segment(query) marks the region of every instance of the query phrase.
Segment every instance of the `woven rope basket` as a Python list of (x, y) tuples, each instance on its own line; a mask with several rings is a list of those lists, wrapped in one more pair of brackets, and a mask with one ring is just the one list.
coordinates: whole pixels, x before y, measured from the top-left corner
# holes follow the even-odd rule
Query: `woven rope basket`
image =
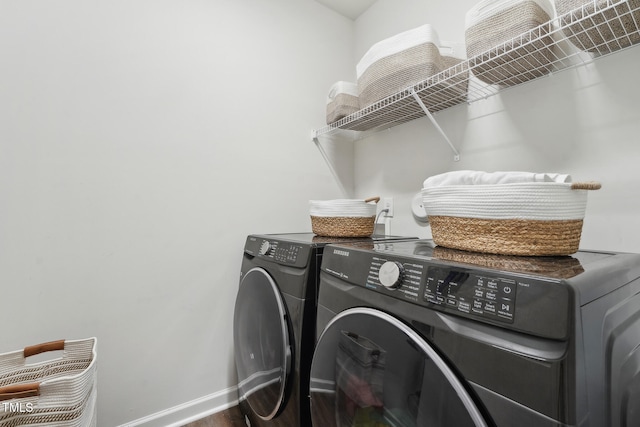
[(618, 1), (615, 7), (603, 10), (612, 4), (612, 0), (555, 0), (557, 12), (562, 18), (563, 31), (569, 40), (577, 47), (582, 50), (602, 54), (612, 52), (640, 42), (640, 35), (638, 27), (640, 23), (640, 0)]
[[(548, 198), (545, 194), (537, 200), (536, 185), (529, 185), (530, 189), (521, 186), (524, 190), (519, 200), (509, 197), (512, 193), (497, 194), (493, 199), (486, 191), (473, 197), (474, 186), (458, 186), (465, 187), (460, 206), (465, 205), (464, 197), (468, 198), (468, 209), (464, 209), (464, 216), (431, 214), (429, 206), (431, 200), (423, 194), (424, 203), (429, 217), (433, 239), (436, 244), (444, 247), (469, 251), (506, 255), (545, 256), (569, 255), (578, 251), (581, 235), (583, 222), (582, 218), (571, 219), (535, 218), (536, 215), (544, 217), (554, 214), (554, 210), (563, 211), (562, 190), (558, 191), (558, 186), (553, 187), (544, 182), (540, 189), (550, 188), (554, 191)], [(571, 200), (570, 192), (580, 190), (594, 190), (600, 188), (600, 183), (575, 183), (566, 186), (567, 195), (566, 210), (575, 216), (575, 212), (583, 210), (586, 205), (586, 198), (577, 201)], [(483, 217), (488, 211), (491, 215), (494, 209), (497, 217), (502, 212), (509, 212), (513, 206), (513, 211), (531, 211), (533, 218), (515, 218), (503, 217), (489, 218)], [(487, 211), (481, 215), (473, 216), (473, 210), (482, 207)], [(477, 186), (484, 191), (491, 186)], [(443, 197), (458, 197), (449, 194)], [(530, 206), (526, 203), (530, 197)]]
[[(545, 23), (549, 22), (551, 18), (547, 12), (534, 1), (524, 1), (513, 6), (503, 9), (492, 15), (469, 26), (464, 33), (467, 47), (467, 55), (470, 59), (470, 65), (475, 76), (486, 83), (508, 86), (518, 84), (548, 74), (551, 69), (551, 63), (554, 57), (550, 47), (554, 42), (548, 35), (547, 27), (539, 27)], [(498, 54), (489, 51), (499, 46), (503, 46)], [(533, 35), (528, 32), (534, 29), (538, 29)]]
[(427, 42), (388, 56), (377, 61), (366, 69), (358, 79), (358, 86), (360, 105), (364, 108), (386, 97), (390, 96), (418, 83), (444, 70), (446, 67), (441, 57), (437, 44)]
[[(338, 201), (312, 202), (311, 217), (312, 230), (314, 234), (324, 237), (367, 237), (373, 235), (375, 224), (375, 206), (381, 198), (376, 196), (362, 200), (350, 200), (346, 207), (339, 206)], [(373, 215), (365, 215), (364, 212), (373, 213)], [(317, 212), (322, 215), (313, 214)], [(350, 211), (350, 214), (343, 214)]]
[[(97, 390), (96, 386), (97, 376), (95, 344), (96, 338), (71, 341), (56, 341), (27, 347), (22, 350), (0, 354), (0, 401), (4, 401), (0, 408), (0, 426), (6, 427), (25, 426), (87, 427), (96, 426), (96, 400)], [(62, 356), (49, 360), (33, 363), (27, 363), (29, 357), (51, 351), (62, 351)]]

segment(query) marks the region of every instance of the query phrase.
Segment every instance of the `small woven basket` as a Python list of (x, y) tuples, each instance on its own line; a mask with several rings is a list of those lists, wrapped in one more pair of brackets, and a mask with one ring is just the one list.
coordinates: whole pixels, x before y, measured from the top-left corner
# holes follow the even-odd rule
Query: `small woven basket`
[[(496, 0), (485, 0), (477, 5), (467, 13), (465, 37), (470, 65), (475, 76), (486, 83), (509, 86), (521, 83), (545, 75), (549, 73), (554, 56), (550, 46), (554, 44), (545, 25), (541, 25), (550, 21), (551, 16), (537, 1), (529, 0), (505, 2), (505, 8), (491, 9)], [(481, 20), (474, 15), (484, 13)], [(487, 6), (490, 13), (481, 11)], [(493, 52), (494, 48), (499, 48), (498, 52)]]
[[(578, 251), (586, 205), (586, 190), (600, 189), (600, 183), (540, 183), (489, 185), (468, 185), (450, 186), (428, 190), (423, 188), (423, 202), (428, 215), (434, 242), (438, 245), (449, 248), (478, 252), (509, 255), (544, 256), (570, 255)], [(441, 206), (434, 209), (431, 205), (437, 203)]]
[(582, 50), (602, 54), (609, 53), (640, 42), (640, 34), (638, 25), (640, 25), (640, 0), (555, 0), (557, 12), (561, 19), (564, 33), (575, 46)]
[[(355, 200), (351, 201), (355, 207), (356, 213), (349, 212), (349, 206), (344, 208), (344, 214), (340, 214), (342, 206), (338, 206), (330, 209), (333, 213), (329, 214), (322, 213), (322, 208), (318, 208), (318, 204), (331, 207), (331, 201), (316, 202), (312, 201), (311, 212), (311, 221), (313, 233), (319, 236), (330, 237), (367, 237), (373, 235), (375, 224), (375, 205), (369, 202), (379, 202), (380, 197), (373, 197), (365, 200)], [(373, 211), (373, 215), (366, 214)]]
[(353, 83), (340, 81), (335, 83), (330, 89), (326, 105), (326, 123), (330, 124), (358, 111), (360, 107), (357, 84)]
[[(17, 426), (92, 427), (96, 425), (97, 368), (96, 364), (95, 337), (83, 340), (67, 341), (62, 340), (30, 346), (21, 350), (0, 354), (0, 426), (12, 427)], [(54, 359), (29, 364), (27, 358), (50, 351), (62, 351), (62, 356)]]

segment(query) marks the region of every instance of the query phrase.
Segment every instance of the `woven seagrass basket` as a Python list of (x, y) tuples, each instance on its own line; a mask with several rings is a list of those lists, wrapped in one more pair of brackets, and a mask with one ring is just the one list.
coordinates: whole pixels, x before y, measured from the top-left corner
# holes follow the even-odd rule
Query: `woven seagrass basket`
[[(470, 66), (475, 76), (486, 83), (507, 86), (512, 86), (548, 74), (554, 57), (551, 47), (553, 42), (545, 25), (553, 18), (541, 5), (543, 0), (506, 1), (486, 0), (481, 2), (467, 13), (466, 20), (465, 38)], [(498, 7), (493, 3), (498, 3)]]
[[(547, 256), (569, 255), (578, 251), (582, 230), (584, 211), (586, 207), (586, 190), (600, 189), (600, 183), (537, 183), (493, 185), (468, 185), (452, 186), (428, 190), (423, 188), (423, 202), (428, 215), (434, 242), (440, 246), (469, 251), (508, 255)], [(456, 205), (446, 212), (447, 199)], [(435, 203), (440, 203), (441, 208), (431, 208)], [(525, 215), (513, 214), (524, 211)]]
[(555, 0), (557, 12), (561, 19), (564, 33), (575, 46), (582, 50), (603, 54), (612, 52), (640, 42), (640, 34), (638, 25), (640, 25), (640, 0)]
[(373, 197), (363, 200), (311, 201), (311, 221), (313, 233), (319, 236), (330, 237), (367, 237), (373, 235), (375, 224), (375, 219), (376, 203), (381, 199), (378, 197)]

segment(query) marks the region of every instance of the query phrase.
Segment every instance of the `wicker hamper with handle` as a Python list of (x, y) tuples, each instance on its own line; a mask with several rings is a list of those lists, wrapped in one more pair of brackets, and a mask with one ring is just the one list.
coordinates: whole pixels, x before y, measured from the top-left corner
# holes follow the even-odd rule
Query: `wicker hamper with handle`
[(640, 0), (555, 0), (557, 13), (561, 20), (565, 34), (574, 45), (583, 50), (602, 54), (612, 52), (640, 42)]
[[(520, 173), (505, 173), (485, 174), (481, 172), (462, 171), (451, 174), (444, 174), (427, 180), (422, 191), (424, 207), (428, 215), (434, 241), (438, 245), (449, 248), (488, 253), (510, 255), (529, 255), (544, 256), (567, 255), (577, 252), (579, 246), (587, 199), (587, 190), (600, 189), (600, 183), (570, 183), (567, 175)], [(539, 177), (540, 181), (526, 180), (530, 177)], [(464, 172), (469, 172), (465, 178)]]
[(353, 199), (341, 199), (321, 201), (315, 200), (310, 200), (310, 213), (313, 233), (319, 236), (334, 237), (367, 237), (373, 234), (375, 225), (376, 203), (381, 199), (378, 197), (374, 197), (363, 200)]
[(549, 22), (554, 15), (552, 5), (546, 0), (483, 0), (468, 11), (465, 17), (465, 38), (470, 66), (475, 76), (486, 83), (507, 86), (518, 84), (548, 74), (554, 57), (551, 47), (553, 41), (549, 35), (548, 26), (542, 25)]
[[(96, 426), (97, 363), (95, 338), (80, 340), (60, 340), (28, 347), (21, 350), (0, 354), (0, 427), (26, 426), (89, 427)], [(48, 351), (61, 351), (62, 356), (52, 359), (28, 364), (28, 358)]]

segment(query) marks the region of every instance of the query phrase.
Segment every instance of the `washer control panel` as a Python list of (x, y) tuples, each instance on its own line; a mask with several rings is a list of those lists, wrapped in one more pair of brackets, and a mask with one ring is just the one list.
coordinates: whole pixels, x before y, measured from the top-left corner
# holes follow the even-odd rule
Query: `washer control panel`
[(519, 284), (513, 278), (499, 277), (470, 273), (466, 271), (440, 267), (430, 267), (427, 272), (426, 283), (422, 297), (424, 302), (441, 306), (464, 313), (470, 314), (501, 321), (512, 323), (514, 319), (516, 303), (516, 292)]
[[(569, 318), (575, 299), (572, 289), (564, 280), (544, 276), (459, 263), (434, 258), (428, 251), (425, 255), (416, 252), (423, 249), (417, 243), (401, 242), (385, 245), (379, 245), (373, 250), (355, 245), (328, 245), (323, 256), (320, 288), (336, 283), (348, 283), (355, 288), (348, 291), (360, 296), (356, 288), (361, 287), (384, 295), (388, 297), (436, 311), (553, 339), (565, 339), (570, 332)], [(387, 299), (380, 299), (380, 304), (395, 304)]]
[(460, 314), (469, 314), (503, 322), (513, 323), (515, 312), (516, 293), (518, 284), (514, 279), (503, 277), (502, 278), (474, 273), (462, 269), (458, 270), (447, 267), (440, 267), (430, 266), (426, 268), (423, 264), (388, 260), (380, 257), (373, 257), (367, 278), (366, 287), (379, 291), (392, 291), (396, 297), (431, 306), (435, 305), (446, 311), (454, 311)]

